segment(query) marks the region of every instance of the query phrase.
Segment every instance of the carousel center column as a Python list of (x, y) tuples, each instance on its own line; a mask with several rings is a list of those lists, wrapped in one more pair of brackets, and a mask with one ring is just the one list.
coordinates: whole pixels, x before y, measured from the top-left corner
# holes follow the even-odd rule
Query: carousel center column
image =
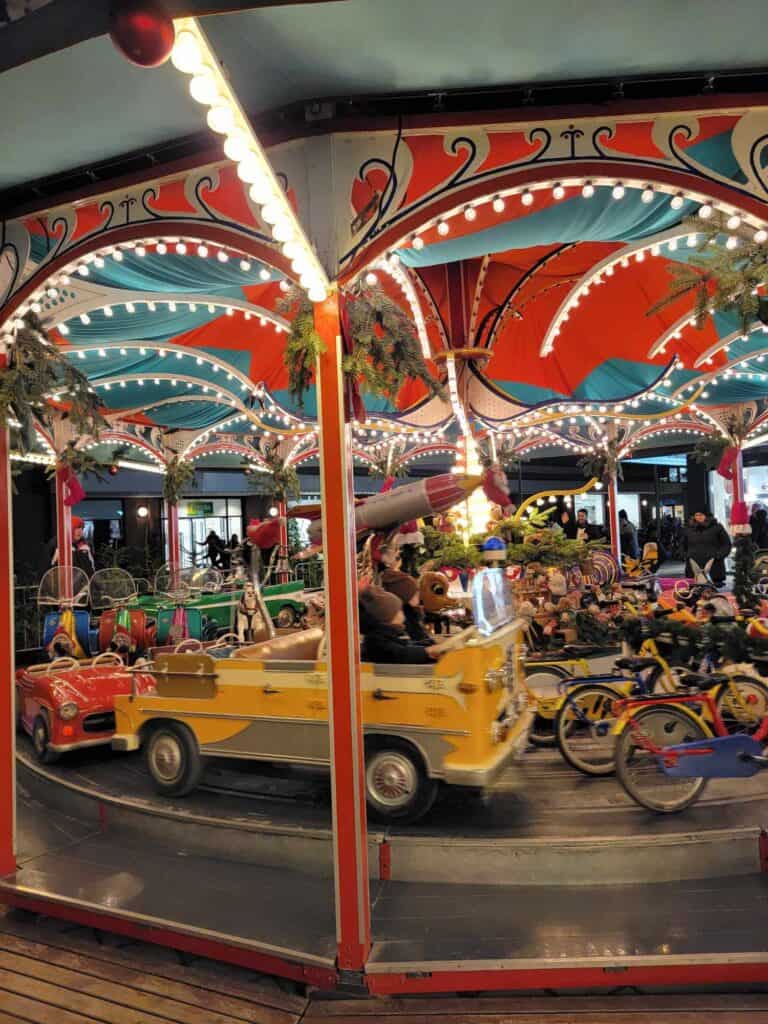
[(12, 497), (10, 477), (9, 438), (7, 428), (0, 431), (0, 541), (4, 553), (0, 560), (0, 651), (2, 649), (0, 689), (0, 783), (0, 875), (11, 874), (15, 869), (15, 710), (14, 687), (14, 597), (12, 527)]
[(353, 469), (349, 425), (345, 423), (341, 343), (338, 296), (334, 293), (314, 307), (316, 329), (326, 348), (319, 358), (317, 371), (325, 580), (332, 780), (335, 900), (339, 969), (362, 971), (370, 948), (370, 901), (369, 897), (364, 755), (360, 686), (360, 662), (355, 549)]

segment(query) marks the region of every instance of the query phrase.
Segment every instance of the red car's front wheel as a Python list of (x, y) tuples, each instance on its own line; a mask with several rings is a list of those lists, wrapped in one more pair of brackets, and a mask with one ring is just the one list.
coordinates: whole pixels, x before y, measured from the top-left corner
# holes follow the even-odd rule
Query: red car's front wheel
[(38, 761), (43, 764), (51, 764), (58, 760), (60, 755), (56, 752), (50, 749), (50, 732), (47, 719), (44, 715), (39, 715), (34, 719), (32, 734), (32, 741), (35, 754)]

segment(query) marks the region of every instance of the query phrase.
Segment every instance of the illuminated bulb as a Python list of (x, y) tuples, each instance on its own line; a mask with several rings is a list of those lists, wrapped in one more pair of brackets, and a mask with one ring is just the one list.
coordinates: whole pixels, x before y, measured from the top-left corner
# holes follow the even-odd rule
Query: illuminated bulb
[(272, 227), (272, 234), (274, 239), (278, 242), (284, 243), (289, 242), (294, 238), (294, 231), (293, 226), (287, 218), (277, 221)]
[(121, 250), (115, 250), (113, 254), (113, 259), (117, 262), (122, 262), (124, 255)]
[(655, 194), (654, 189), (648, 185), (646, 188), (644, 188), (641, 194), (641, 201), (646, 204), (647, 204), (653, 201)]
[(103, 312), (105, 316), (111, 318), (113, 315), (113, 310), (108, 306), (103, 308)]
[(448, 234), (450, 230), (450, 227), (447, 221), (442, 220), (437, 223), (437, 233), (442, 236), (444, 236)]
[(368, 272), (365, 277), (365, 282), (369, 287), (373, 287), (378, 283), (378, 279), (376, 275), (372, 272)]
[(203, 105), (211, 106), (219, 99), (219, 95), (216, 81), (208, 69), (201, 69), (200, 73), (196, 74), (191, 80), (189, 84), (189, 90), (190, 94), (195, 101)]
[(732, 250), (738, 247), (739, 242), (737, 236), (729, 236), (726, 242), (726, 247), (728, 250)]
[(741, 223), (741, 219), (739, 215), (735, 214), (728, 218), (726, 225), (728, 229), (732, 231), (736, 230), (740, 227)]
[(82, 264), (77, 267), (77, 273), (81, 276), (86, 277), (89, 273), (89, 268), (84, 264)]
[(240, 270), (244, 272), (247, 272), (251, 270), (251, 263), (246, 259), (242, 259), (239, 264)]
[(196, 36), (191, 31), (183, 30), (176, 35), (170, 57), (173, 64), (177, 69), (187, 74), (194, 74), (199, 71), (203, 63), (202, 51)]
[(762, 228), (755, 232), (754, 239), (755, 244), (761, 244), (765, 243), (768, 239), (768, 231)]
[(85, 325), (90, 324), (90, 318), (87, 314), (83, 313), (81, 314), (80, 315), (80, 321)]
[(534, 201), (534, 197), (530, 190), (526, 189), (521, 195), (521, 203), (525, 206), (531, 206)]
[(495, 196), (492, 203), (492, 208), (495, 213), (499, 214), (503, 212), (505, 208), (505, 203), (504, 199), (500, 196)]
[(183, 242), (178, 242), (175, 247), (177, 254), (182, 255), (186, 254), (187, 250), (187, 245)]
[(464, 216), (467, 221), (471, 222), (476, 220), (477, 216), (477, 212), (475, 208), (471, 206), (467, 206), (464, 210)]
[(226, 134), (230, 132), (234, 126), (234, 112), (230, 106), (222, 104), (211, 108), (208, 112), (207, 117), (207, 122), (211, 130), (219, 134)]
[(259, 273), (260, 279), (265, 282), (271, 280), (271, 274), (270, 270), (263, 266)]
[(582, 197), (586, 198), (590, 198), (594, 196), (595, 192), (594, 185), (590, 182), (586, 182), (583, 186), (581, 191)]
[(553, 188), (553, 192), (552, 192), (554, 200), (560, 200), (564, 198), (565, 194), (565, 188), (561, 183), (557, 183)]
[(705, 220), (710, 219), (713, 213), (713, 209), (712, 205), (708, 203), (703, 203), (699, 209), (698, 214), (700, 218)]
[[(61, 334), (65, 336), (69, 334), (69, 327), (63, 323), (59, 325), (58, 329)], [(78, 354), (81, 358), (85, 358), (83, 353), (79, 352)]]
[(142, 258), (146, 256), (146, 250), (145, 246), (140, 244), (136, 246), (135, 252), (138, 257)]
[(414, 250), (421, 251), (424, 247), (424, 242), (422, 238), (418, 235), (413, 238), (412, 242), (412, 246)]
[(220, 262), (225, 263), (229, 260), (228, 253), (223, 250), (219, 250), (217, 253), (217, 258)]
[(159, 242), (156, 247), (157, 254), (163, 255), (167, 253), (167, 247), (165, 243)]
[(617, 183), (612, 190), (612, 196), (614, 200), (619, 200), (624, 197), (625, 193), (625, 186), (621, 183)]
[(290, 287), (289, 283), (284, 279), (279, 282), (280, 291), (285, 292), (289, 291)]
[(679, 193), (674, 196), (670, 202), (670, 207), (675, 210), (681, 209), (684, 203), (683, 195)]
[(645, 258), (645, 254), (643, 250), (639, 250), (636, 254), (635, 258), (637, 263), (643, 262)]
[(678, 243), (677, 239), (673, 238), (668, 241), (667, 245), (668, 251), (676, 251), (678, 247)]

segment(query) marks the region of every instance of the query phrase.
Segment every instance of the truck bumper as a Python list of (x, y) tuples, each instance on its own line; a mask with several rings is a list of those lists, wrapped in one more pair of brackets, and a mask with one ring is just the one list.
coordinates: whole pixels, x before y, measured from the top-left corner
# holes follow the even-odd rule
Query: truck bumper
[(527, 745), (529, 729), (534, 716), (534, 709), (526, 709), (514, 723), (514, 735), (508, 739), (499, 744), (498, 753), (494, 760), (480, 768), (447, 767), (443, 777), (446, 784), (467, 787), (486, 788), (492, 785), (512, 760), (521, 754)]
[(113, 750), (117, 751), (128, 752), (137, 750), (140, 746), (139, 738), (134, 734), (115, 734), (112, 738), (111, 745)]

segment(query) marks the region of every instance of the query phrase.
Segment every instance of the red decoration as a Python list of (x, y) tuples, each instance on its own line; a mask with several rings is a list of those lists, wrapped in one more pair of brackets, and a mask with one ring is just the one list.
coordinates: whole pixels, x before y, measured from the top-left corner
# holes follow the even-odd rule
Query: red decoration
[(266, 550), (274, 546), (280, 542), (280, 534), (281, 526), (284, 521), (279, 516), (263, 521), (252, 519), (249, 523), (246, 530), (247, 536), (250, 542), (262, 550)]
[(71, 507), (82, 501), (85, 497), (86, 493), (72, 468), (68, 466), (63, 483), (63, 502), (65, 506)]
[(174, 44), (175, 32), (173, 21), (164, 10), (161, 4), (150, 0), (113, 0), (110, 12), (110, 36), (116, 48), (132, 63), (138, 66), (147, 68), (156, 67), (164, 63), (169, 57)]
[(726, 448), (717, 469), (718, 474), (724, 478), (729, 480), (733, 480), (734, 465), (738, 455), (738, 448), (734, 446)]

